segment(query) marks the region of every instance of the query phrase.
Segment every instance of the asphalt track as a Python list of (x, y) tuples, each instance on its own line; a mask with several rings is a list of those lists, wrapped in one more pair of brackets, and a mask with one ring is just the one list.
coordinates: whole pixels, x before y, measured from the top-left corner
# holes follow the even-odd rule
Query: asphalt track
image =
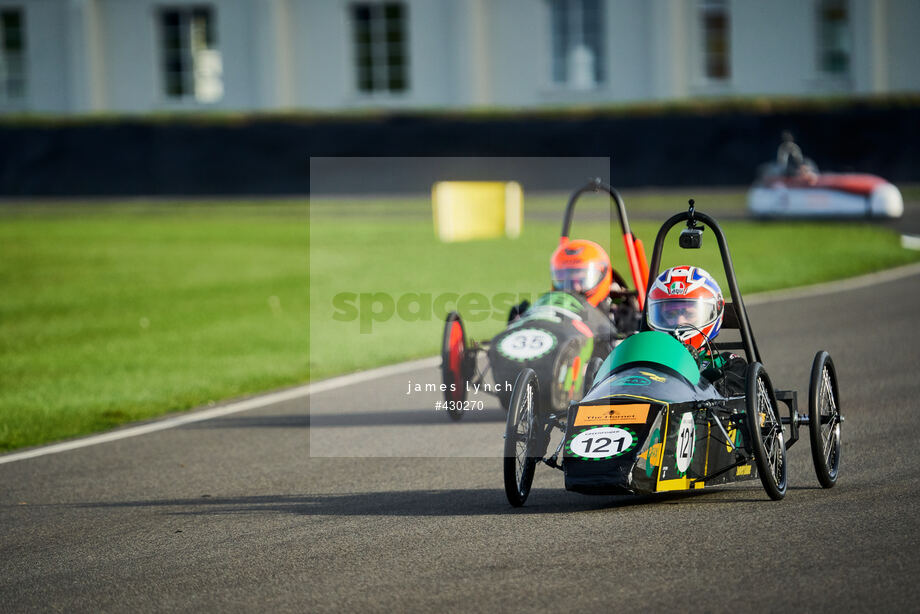
[[(814, 476), (806, 439), (790, 450), (790, 489), (785, 500), (772, 503), (756, 481), (695, 494), (638, 498), (588, 497), (564, 492), (561, 472), (540, 467), (528, 505), (515, 511), (505, 502), (499, 458), (504, 415), (493, 404), (455, 425), (433, 409), (437, 394), (406, 394), (409, 382), (438, 381), (437, 369), (430, 367), (311, 395), (309, 412), (304, 399), (75, 450), (0, 465), (0, 609), (4, 611), (552, 611), (773, 611), (793, 608), (811, 611), (916, 610), (920, 591), (920, 411), (918, 400), (920, 274), (899, 280), (827, 294), (752, 304), (749, 309), (762, 354), (775, 385), (805, 392), (814, 351), (829, 349), (838, 366), (845, 417), (842, 475), (835, 489), (821, 490)], [(323, 453), (390, 454), (391, 458), (320, 458)]]

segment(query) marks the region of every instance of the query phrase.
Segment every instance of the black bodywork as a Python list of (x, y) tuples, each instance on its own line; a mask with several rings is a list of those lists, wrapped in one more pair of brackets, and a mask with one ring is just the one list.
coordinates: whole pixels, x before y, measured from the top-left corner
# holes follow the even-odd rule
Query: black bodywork
[[(521, 506), (529, 491), (528, 463), (513, 465), (507, 457), (512, 448), (506, 440), (519, 441), (527, 432), (529, 460), (564, 470), (566, 489), (585, 494), (640, 494), (689, 489), (759, 477), (771, 499), (782, 499), (786, 490), (786, 450), (799, 440), (799, 425), (809, 425), (816, 471), (823, 486), (832, 487), (838, 477), (840, 416), (837, 383), (832, 361), (826, 352), (817, 352), (812, 373), (808, 416), (798, 412), (796, 391), (775, 390), (763, 366), (738, 286), (725, 235), (713, 217), (695, 211), (692, 199), (688, 211), (671, 216), (662, 226), (656, 238), (648, 279), (656, 279), (667, 232), (683, 221), (696, 238), (708, 227), (718, 242), (731, 301), (726, 301), (721, 336), (710, 348), (714, 354), (731, 350), (743, 350), (747, 363), (743, 393), (726, 396), (700, 374), (696, 356), (670, 334), (650, 330), (643, 316), (641, 331), (620, 343), (601, 367), (584, 399), (559, 413), (532, 408), (535, 417), (531, 430), (519, 428), (527, 412), (511, 406), (506, 431), (505, 479), (509, 502)], [(555, 453), (544, 459), (553, 429), (564, 431)], [(680, 247), (696, 249), (700, 242), (683, 239)], [(727, 339), (726, 331), (736, 330), (736, 339)], [(518, 380), (527, 384), (526, 372)]]

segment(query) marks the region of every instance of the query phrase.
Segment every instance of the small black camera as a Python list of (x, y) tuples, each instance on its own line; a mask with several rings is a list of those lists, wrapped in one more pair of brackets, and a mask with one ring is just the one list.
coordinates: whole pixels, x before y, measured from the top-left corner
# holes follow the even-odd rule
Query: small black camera
[(684, 249), (697, 249), (701, 248), (703, 228), (686, 228), (679, 234), (679, 246)]

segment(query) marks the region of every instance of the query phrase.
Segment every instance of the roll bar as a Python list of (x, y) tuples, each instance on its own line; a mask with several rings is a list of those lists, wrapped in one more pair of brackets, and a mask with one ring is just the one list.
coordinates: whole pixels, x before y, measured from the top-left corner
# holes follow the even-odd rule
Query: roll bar
[[(719, 247), (723, 265), (730, 292), (739, 330), (741, 334), (743, 346), (749, 363), (755, 361), (763, 363), (752, 333), (749, 321), (738, 286), (730, 254), (724, 234), (716, 220), (704, 213), (695, 211), (692, 199), (688, 211), (675, 214), (662, 225), (657, 234), (650, 264), (649, 274), (652, 279), (657, 278), (665, 239), (670, 229), (681, 221), (688, 221), (687, 228), (693, 228), (698, 221), (712, 230), (716, 237)], [(649, 330), (648, 325), (647, 300), (643, 311), (642, 330)]]
[(623, 236), (628, 263), (635, 287), (640, 308), (644, 308), (649, 271), (643, 245), (641, 241), (634, 236), (630, 228), (624, 202), (617, 190), (599, 178), (595, 178), (585, 185), (572, 193), (566, 206), (560, 238), (560, 245), (564, 245), (568, 240), (576, 202), (580, 196), (586, 193), (606, 192), (611, 198), (611, 218), (615, 208)]

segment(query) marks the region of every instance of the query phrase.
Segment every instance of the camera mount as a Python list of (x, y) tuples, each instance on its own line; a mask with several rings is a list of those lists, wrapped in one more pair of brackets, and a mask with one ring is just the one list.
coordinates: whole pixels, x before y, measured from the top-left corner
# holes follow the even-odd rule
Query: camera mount
[(679, 246), (684, 249), (697, 249), (701, 248), (702, 242), (702, 235), (704, 228), (697, 225), (695, 215), (695, 203), (694, 199), (689, 199), (688, 217), (686, 225), (686, 229), (682, 230), (679, 236)]

